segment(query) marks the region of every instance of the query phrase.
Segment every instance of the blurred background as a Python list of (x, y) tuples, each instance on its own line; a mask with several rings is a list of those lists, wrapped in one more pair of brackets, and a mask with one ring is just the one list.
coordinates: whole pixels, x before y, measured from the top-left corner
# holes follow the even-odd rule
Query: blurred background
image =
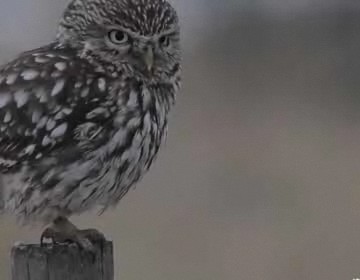
[[(98, 217), (94, 214), (73, 218), (80, 227), (97, 227), (115, 241), (116, 265), (116, 280), (200, 280), (321, 279), (332, 280), (360, 278), (360, 1), (332, 0), (174, 0), (182, 19), (184, 54), (184, 85), (172, 118), (168, 142), (152, 170), (133, 192), (129, 193), (116, 209)], [(45, 44), (53, 39), (57, 21), (68, 1), (24, 0), (2, 0), (0, 14), (0, 61), (4, 63), (19, 52)], [(19, 228), (11, 218), (0, 217), (0, 279), (9, 279), (9, 250), (16, 240), (38, 242), (41, 228)]]

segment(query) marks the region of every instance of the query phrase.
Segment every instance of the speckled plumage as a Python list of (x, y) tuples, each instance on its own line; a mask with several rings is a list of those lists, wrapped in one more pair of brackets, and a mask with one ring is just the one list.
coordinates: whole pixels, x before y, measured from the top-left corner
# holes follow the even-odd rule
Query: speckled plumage
[(103, 210), (117, 203), (150, 167), (166, 135), (168, 114), (175, 101), (175, 95), (180, 85), (180, 57), (178, 20), (174, 10), (165, 0), (74, 0), (67, 8), (60, 22), (56, 40), (51, 44), (22, 54), (0, 70), (0, 168), (2, 182), (0, 192), (4, 210), (15, 215), (22, 222), (36, 222), (49, 223), (58, 217), (67, 217), (98, 206)]

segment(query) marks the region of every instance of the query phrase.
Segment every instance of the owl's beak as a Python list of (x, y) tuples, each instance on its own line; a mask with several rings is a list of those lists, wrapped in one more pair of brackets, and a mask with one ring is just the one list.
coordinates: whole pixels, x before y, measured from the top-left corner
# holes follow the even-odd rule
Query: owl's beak
[(145, 65), (147, 70), (150, 72), (152, 71), (154, 64), (154, 52), (152, 47), (150, 46), (148, 46), (144, 54), (143, 55), (143, 61)]

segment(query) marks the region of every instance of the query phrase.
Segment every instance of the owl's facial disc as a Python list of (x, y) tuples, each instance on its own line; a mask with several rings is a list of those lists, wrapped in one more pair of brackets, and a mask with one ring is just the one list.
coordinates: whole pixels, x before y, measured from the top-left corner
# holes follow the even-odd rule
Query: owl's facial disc
[(127, 64), (132, 67), (135, 71), (138, 71), (147, 76), (150, 76), (160, 70), (164, 70), (167, 64), (171, 63), (171, 59), (176, 51), (176, 40), (170, 31), (148, 36), (141, 35), (118, 26), (106, 28), (105, 35), (105, 44), (103, 51), (108, 53), (108, 59), (114, 62)]
[(72, 0), (64, 14), (58, 30), (57, 39), (61, 44), (70, 45), (78, 51), (80, 56), (87, 59), (92, 63), (98, 65), (111, 65), (119, 72), (138, 74), (142, 76), (153, 77), (158, 80), (171, 76), (177, 68), (181, 60), (178, 16), (172, 6), (165, 0)]
[(105, 37), (106, 44), (110, 50), (110, 51), (115, 50), (116, 57), (114, 57), (115, 60), (119, 60), (133, 64), (137, 68), (141, 68), (145, 70), (150, 73), (153, 69), (155, 61), (154, 52), (154, 46), (149, 38), (144, 37), (127, 30), (120, 27), (111, 27), (107, 33)]

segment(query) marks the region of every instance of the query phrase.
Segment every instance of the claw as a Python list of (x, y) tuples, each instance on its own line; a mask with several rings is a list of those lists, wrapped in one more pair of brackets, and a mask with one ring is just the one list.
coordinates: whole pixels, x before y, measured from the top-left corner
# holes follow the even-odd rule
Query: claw
[(106, 240), (104, 235), (95, 229), (90, 229), (80, 230), (75, 227), (72, 223), (65, 218), (59, 218), (55, 220), (51, 226), (45, 229), (41, 236), (40, 243), (42, 246), (45, 244), (44, 239), (51, 239), (53, 244), (60, 243), (72, 242), (77, 244), (81, 248), (88, 252), (95, 253), (94, 243), (102, 243)]
[(80, 235), (84, 236), (86, 238), (92, 242), (95, 243), (100, 243), (106, 241), (104, 234), (95, 229), (84, 229), (79, 231)]
[(45, 239), (51, 239), (53, 244), (54, 242), (55, 244), (55, 241), (53, 237), (54, 237), (54, 230), (51, 228), (46, 228), (42, 234), (41, 233), (40, 241), (40, 245), (43, 246), (45, 245)]

